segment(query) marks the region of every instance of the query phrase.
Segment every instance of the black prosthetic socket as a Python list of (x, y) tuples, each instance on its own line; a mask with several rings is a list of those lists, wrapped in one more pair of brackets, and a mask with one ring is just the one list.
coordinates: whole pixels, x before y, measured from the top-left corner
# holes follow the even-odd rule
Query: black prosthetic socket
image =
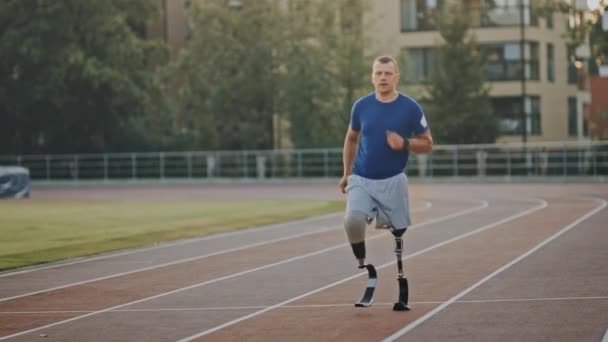
[(365, 241), (360, 241), (362, 242), (351, 244), (352, 249), (355, 256), (358, 260), (359, 260), (365, 259), (366, 256)]
[(391, 233), (397, 238), (399, 238), (406, 232), (407, 228), (408, 227), (401, 229), (391, 229)]

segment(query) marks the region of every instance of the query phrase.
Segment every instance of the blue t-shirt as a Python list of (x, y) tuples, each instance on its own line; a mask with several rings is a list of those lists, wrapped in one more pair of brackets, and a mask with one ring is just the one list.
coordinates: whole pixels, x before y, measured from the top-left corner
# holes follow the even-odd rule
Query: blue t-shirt
[(386, 103), (378, 101), (374, 93), (356, 100), (352, 109), (350, 126), (352, 130), (360, 132), (359, 145), (353, 173), (360, 176), (371, 179), (383, 179), (391, 177), (403, 172), (406, 166), (409, 155), (409, 151), (396, 151), (391, 149), (387, 141), (387, 130), (393, 131), (405, 139), (423, 133), (429, 129), (421, 106), (413, 99), (401, 93), (393, 101)]

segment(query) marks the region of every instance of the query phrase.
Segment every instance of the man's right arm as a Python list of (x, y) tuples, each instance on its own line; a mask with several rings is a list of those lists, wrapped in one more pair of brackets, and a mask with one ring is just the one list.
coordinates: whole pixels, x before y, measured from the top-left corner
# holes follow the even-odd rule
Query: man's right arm
[(352, 130), (353, 129), (349, 127), (345, 138), (343, 150), (343, 166), (344, 176), (349, 176), (352, 172), (353, 164), (355, 159), (359, 141), (360, 132)]

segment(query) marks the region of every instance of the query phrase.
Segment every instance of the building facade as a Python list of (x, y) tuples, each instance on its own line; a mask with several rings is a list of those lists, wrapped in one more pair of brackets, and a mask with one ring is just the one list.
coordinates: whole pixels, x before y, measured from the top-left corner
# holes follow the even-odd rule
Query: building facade
[[(540, 17), (532, 10), (529, 0), (523, 0), (523, 6), (519, 5), (521, 0), (463, 0), (465, 9), (471, 21), (473, 32), (485, 56), (484, 71), (489, 82), (493, 108), (500, 118), (501, 134), (499, 141), (509, 142), (522, 141), (584, 140), (587, 136), (584, 111), (588, 98), (583, 86), (577, 84), (577, 69), (573, 59), (573, 51), (567, 48), (564, 37), (567, 31), (574, 23), (568, 15), (556, 13)], [(446, 0), (382, 0), (373, 2), (369, 17), (371, 40), (375, 44), (374, 51), (403, 57), (402, 76), (406, 90), (417, 96), (423, 96), (424, 83), (428, 81), (434, 67), (435, 48), (441, 40), (437, 25), (440, 14)], [(522, 96), (525, 100), (526, 120), (526, 133), (523, 132), (522, 115)], [(525, 79), (522, 83), (522, 65), (525, 70)], [(521, 54), (522, 45), (524, 59), (522, 63)]]
[[(529, 2), (537, 0), (462, 0), (472, 25), (472, 31), (486, 57), (484, 68), (489, 85), (494, 111), (500, 118), (501, 129), (499, 142), (588, 140), (588, 125), (587, 108), (591, 100), (588, 82), (583, 72), (585, 66), (576, 61), (574, 48), (568, 48), (563, 36), (577, 25), (578, 16), (558, 13), (543, 16), (536, 14)], [(365, 20), (371, 45), (370, 52), (400, 56), (405, 63), (401, 67), (404, 90), (416, 97), (424, 96), (424, 89), (434, 68), (435, 55), (434, 50), (441, 40), (437, 25), (441, 11), (447, 0), (370, 0), (370, 7)], [(159, 21), (148, 28), (148, 37), (165, 39), (171, 49), (173, 58), (185, 45), (189, 36), (187, 12), (193, 1), (205, 0), (161, 0), (161, 11)], [(241, 0), (227, 0), (227, 6), (241, 6)], [(526, 121), (524, 126), (522, 112), (524, 108)], [(526, 77), (522, 81), (522, 67)]]

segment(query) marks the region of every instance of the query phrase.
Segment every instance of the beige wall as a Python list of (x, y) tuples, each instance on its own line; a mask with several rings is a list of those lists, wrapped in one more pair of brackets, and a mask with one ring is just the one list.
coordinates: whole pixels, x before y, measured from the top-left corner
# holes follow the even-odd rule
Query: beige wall
[(147, 33), (148, 38), (157, 39), (162, 39), (166, 41), (171, 50), (172, 58), (175, 58), (180, 49), (184, 47), (186, 40), (186, 13), (185, 8), (186, 4), (186, 0), (158, 0), (160, 4), (159, 18), (158, 21), (148, 26)]
[[(576, 85), (569, 85), (567, 81), (567, 56), (566, 47), (562, 36), (566, 29), (566, 17), (560, 14), (554, 14), (553, 29), (548, 29), (544, 19), (539, 19), (539, 27), (526, 27), (526, 40), (538, 42), (539, 46), (539, 61), (540, 81), (526, 81), (526, 94), (540, 96), (541, 116), (541, 136), (528, 136), (528, 141), (542, 141), (571, 140), (576, 138), (568, 136), (568, 96), (576, 97), (577, 91)], [(437, 45), (441, 40), (438, 31), (408, 32), (404, 33), (400, 32), (400, 0), (378, 0), (370, 2), (374, 5), (369, 13), (366, 22), (371, 23), (369, 32), (372, 43), (371, 50), (376, 54), (388, 54), (396, 56), (400, 54), (401, 50), (408, 47), (431, 47)], [(520, 38), (520, 27), (499, 27), (497, 28), (477, 28), (473, 30), (479, 43), (502, 42), (518, 42)], [(491, 92), (492, 97), (509, 96), (520, 96), (522, 92), (521, 81), (508, 82), (490, 82)], [(547, 79), (547, 43), (554, 44), (554, 69), (555, 81), (550, 83)], [(408, 86), (401, 89), (416, 96), (420, 96), (425, 92), (419, 87)], [(503, 136), (498, 141), (521, 141), (521, 136)]]

